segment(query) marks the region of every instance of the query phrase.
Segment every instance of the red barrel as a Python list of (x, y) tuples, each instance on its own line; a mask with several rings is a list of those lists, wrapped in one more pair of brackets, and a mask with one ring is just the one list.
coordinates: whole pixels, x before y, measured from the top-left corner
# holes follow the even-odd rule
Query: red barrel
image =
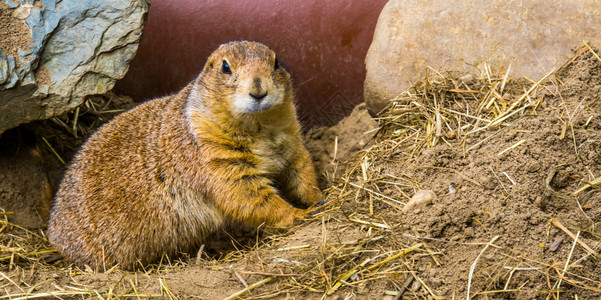
[(299, 112), (305, 125), (329, 125), (349, 114), (353, 106), (363, 101), (363, 84), (365, 77), (364, 59), (371, 42), (377, 18), (387, 0), (357, 1), (337, 1), (315, 0), (296, 1), (234, 0), (153, 0), (141, 44), (126, 76), (115, 87), (116, 92), (132, 96), (137, 101), (163, 96), (178, 91), (200, 72), (209, 54), (221, 44), (233, 40), (252, 40), (264, 43), (276, 52), (281, 63), (292, 75), (295, 85)]

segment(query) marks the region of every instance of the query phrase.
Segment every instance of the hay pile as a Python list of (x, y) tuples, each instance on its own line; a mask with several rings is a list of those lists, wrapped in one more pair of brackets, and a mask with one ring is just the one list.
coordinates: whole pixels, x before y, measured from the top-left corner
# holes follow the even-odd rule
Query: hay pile
[[(488, 68), (480, 76), (446, 74), (430, 69), (426, 77), (396, 99), (380, 119), (376, 135), (348, 160), (339, 161), (333, 152), (326, 168), (330, 184), (326, 192), (328, 202), (309, 220), (284, 233), (264, 229), (250, 239), (256, 242), (245, 245), (228, 240), (233, 246), (228, 251), (193, 254), (134, 273), (114, 269), (104, 273), (95, 270), (74, 268), (63, 261), (53, 262), (42, 233), (28, 233), (4, 221), (0, 234), (0, 289), (7, 292), (0, 299), (35, 298), (49, 295), (98, 298), (159, 297), (174, 299), (183, 297), (264, 299), (268, 298), (329, 299), (367, 298), (410, 299), (500, 298), (525, 299), (595, 298), (601, 296), (601, 273), (598, 268), (601, 248), (601, 195), (598, 188), (601, 177), (601, 61), (595, 50), (585, 45), (561, 68), (536, 81), (525, 78), (512, 79), (510, 69), (493, 72)], [(329, 143), (321, 146), (336, 152), (337, 145)], [(426, 195), (414, 206), (415, 194)]]

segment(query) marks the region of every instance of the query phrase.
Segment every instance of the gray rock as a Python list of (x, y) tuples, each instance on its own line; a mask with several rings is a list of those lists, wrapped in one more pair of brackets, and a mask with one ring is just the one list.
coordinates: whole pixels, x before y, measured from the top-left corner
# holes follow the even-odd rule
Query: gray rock
[(116, 81), (124, 76), (131, 60), (136, 52), (149, 7), (149, 0), (106, 0), (102, 1), (88, 0), (43, 0), (39, 1), (27, 0), (0, 0), (0, 134), (5, 130), (30, 121), (49, 118), (66, 112), (82, 104), (86, 96), (105, 93), (112, 89)]
[(377, 113), (414, 82), (423, 77), (428, 66), (438, 70), (453, 70), (479, 74), (484, 69), (484, 62), (496, 72), (502, 72), (501, 68), (511, 67), (510, 77), (526, 76), (536, 81), (565, 62), (573, 55), (573, 50), (583, 45), (583, 39), (599, 47), (601, 40), (601, 2), (593, 0), (576, 1), (572, 0), (547, 1), (541, 0), (524, 1), (510, 0), (442, 1), (390, 0), (380, 14), (373, 40), (366, 58), (366, 76), (364, 94), (370, 113)]

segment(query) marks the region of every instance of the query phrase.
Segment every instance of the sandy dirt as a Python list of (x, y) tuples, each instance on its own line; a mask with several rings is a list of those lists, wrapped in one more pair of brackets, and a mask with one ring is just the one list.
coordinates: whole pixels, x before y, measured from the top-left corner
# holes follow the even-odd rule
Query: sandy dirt
[[(156, 296), (160, 298), (221, 299), (250, 287), (242, 296), (246, 299), (393, 299), (402, 291), (402, 299), (457, 299), (469, 296), (479, 299), (591, 299), (601, 297), (601, 272), (598, 266), (601, 249), (601, 195), (595, 186), (578, 191), (601, 176), (601, 62), (588, 51), (583, 52), (523, 100), (533, 104), (498, 126), (469, 132), (485, 125), (484, 117), (494, 115), (494, 105), (484, 109), (477, 101), (485, 93), (463, 92), (463, 101), (437, 100), (439, 106), (455, 111), (481, 111), (483, 120), (472, 127), (444, 119), (449, 128), (443, 128), (435, 145), (408, 146), (407, 140), (394, 134), (404, 131), (401, 119), (391, 123), (385, 118), (377, 122), (370, 118), (364, 106), (357, 107), (350, 116), (331, 128), (313, 128), (306, 134), (306, 142), (320, 171), (329, 202), (314, 217), (287, 231), (259, 230), (238, 227), (222, 230), (199, 254), (193, 253), (135, 272), (77, 269), (50, 251), (43, 237), (43, 204), (45, 182), (55, 188), (64, 167), (41, 138), (45, 138), (57, 153), (67, 162), (85, 134), (110, 118), (110, 113), (98, 122), (98, 114), (88, 113), (79, 119), (81, 128), (77, 137), (58, 123), (48, 121), (36, 123), (5, 133), (0, 142), (11, 147), (3, 148), (0, 159), (0, 203), (12, 203), (0, 234), (0, 290), (14, 298), (26, 295), (61, 295), (65, 298)], [(402, 206), (420, 189), (433, 191), (436, 196), (432, 203), (418, 205), (405, 212)], [(534, 84), (522, 79), (507, 81), (506, 94), (521, 95)], [(98, 105), (108, 109), (132, 106), (127, 100), (108, 107), (109, 99), (96, 99)], [(72, 113), (60, 119), (70, 127), (73, 117)], [(28, 227), (33, 233), (24, 232), (8, 222)], [(498, 101), (499, 110), (512, 104)], [(578, 236), (577, 244), (566, 230)]]

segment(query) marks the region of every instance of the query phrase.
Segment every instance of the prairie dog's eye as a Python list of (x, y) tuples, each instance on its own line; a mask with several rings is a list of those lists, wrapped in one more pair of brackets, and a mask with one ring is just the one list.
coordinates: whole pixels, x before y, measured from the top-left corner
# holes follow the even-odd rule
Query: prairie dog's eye
[(222, 65), (222, 72), (225, 74), (232, 74), (230, 67), (226, 60), (223, 60)]
[(279, 67), (279, 63), (277, 58), (275, 58), (274, 65), (274, 70), (275, 70), (279, 69), (280, 65)]

